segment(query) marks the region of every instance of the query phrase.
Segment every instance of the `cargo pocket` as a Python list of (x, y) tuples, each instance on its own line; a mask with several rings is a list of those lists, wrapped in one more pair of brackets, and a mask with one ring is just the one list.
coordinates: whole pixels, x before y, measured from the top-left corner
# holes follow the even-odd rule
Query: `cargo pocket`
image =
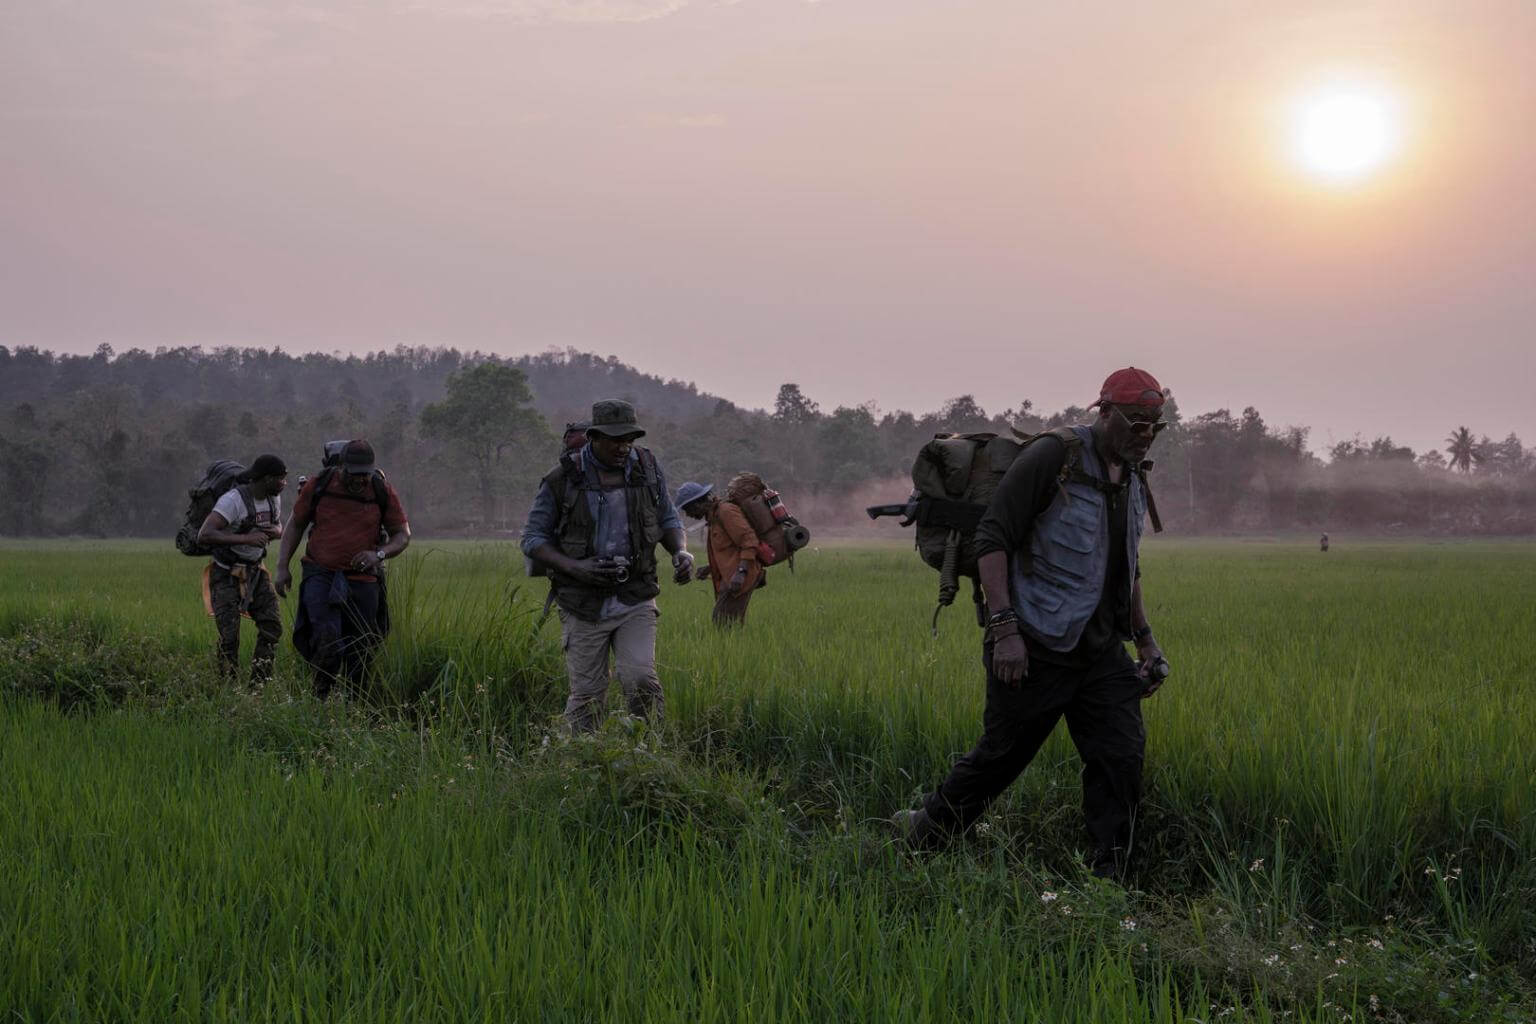
[(1066, 601), (1066, 591), (1053, 587), (1037, 588), (1030, 590), (1023, 600), (1032, 607), (1042, 612), (1053, 613), (1059, 610)]

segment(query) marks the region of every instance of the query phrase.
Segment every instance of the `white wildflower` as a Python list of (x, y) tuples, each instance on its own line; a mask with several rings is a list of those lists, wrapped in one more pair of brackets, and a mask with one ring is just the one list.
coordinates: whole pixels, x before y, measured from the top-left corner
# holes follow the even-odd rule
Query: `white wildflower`
[(1135, 931), (1137, 927), (1137, 922), (1133, 919), (1128, 917), (1120, 920), (1120, 928), (1124, 931)]
[(1040, 896), (1041, 903), (1048, 904), (1058, 899), (1058, 893), (1051, 891), (1043, 891)]

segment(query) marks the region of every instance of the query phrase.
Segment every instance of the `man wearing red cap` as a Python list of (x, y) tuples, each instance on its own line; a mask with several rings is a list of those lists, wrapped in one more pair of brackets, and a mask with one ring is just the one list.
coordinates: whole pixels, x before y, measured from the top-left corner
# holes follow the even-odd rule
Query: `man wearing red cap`
[[(1167, 673), (1167, 663), (1152, 633), (1142, 598), (1137, 555), (1146, 516), (1160, 529), (1145, 477), (1149, 447), (1161, 427), (1165, 393), (1151, 373), (1129, 366), (1110, 375), (1101, 389), (1094, 423), (1048, 432), (1027, 443), (1002, 480), (976, 532), (975, 542), (987, 616), (982, 657), (988, 674), (983, 736), (918, 810), (899, 812), (894, 819), (906, 844), (932, 850), (973, 826), (999, 794), (1022, 772), (1063, 716), (1082, 760), (1083, 806), (1093, 845), (1088, 864), (1100, 877), (1121, 877), (1130, 854), (1141, 787), (1145, 736), (1139, 700), (1155, 693)], [(1140, 663), (1127, 654), (1125, 640), (1134, 641)]]

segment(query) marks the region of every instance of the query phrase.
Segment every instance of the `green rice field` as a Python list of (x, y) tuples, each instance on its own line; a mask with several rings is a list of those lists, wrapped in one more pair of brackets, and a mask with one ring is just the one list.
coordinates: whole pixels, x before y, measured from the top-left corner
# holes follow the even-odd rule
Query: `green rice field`
[(1337, 541), (1326, 556), (1304, 543), (1156, 540), (1146, 547), (1143, 586), (1174, 677), (1147, 705), (1148, 769), (1138, 864), (1124, 888), (1085, 874), (1075, 751), (1062, 728), (974, 835), (942, 855), (911, 855), (892, 845), (885, 818), (933, 786), (978, 736), (984, 685), (967, 587), (930, 636), (936, 578), (904, 545), (842, 545), (810, 550), (755, 597), (747, 630), (722, 636), (709, 626), (709, 585), (665, 586), (658, 653), (668, 718), (654, 729), (613, 714), (599, 736), (572, 740), (558, 726), (565, 690), (555, 623), (536, 628), (544, 584), (525, 579), (515, 545), (416, 542), (391, 575), (395, 626), (368, 699), (316, 703), (285, 636), (277, 680), (259, 696), (220, 683), (212, 663), (214, 631), (197, 592), (201, 565), (163, 542), (0, 542), (0, 1020), (51, 1021), (979, 1021), (1536, 1021), (1536, 544)]

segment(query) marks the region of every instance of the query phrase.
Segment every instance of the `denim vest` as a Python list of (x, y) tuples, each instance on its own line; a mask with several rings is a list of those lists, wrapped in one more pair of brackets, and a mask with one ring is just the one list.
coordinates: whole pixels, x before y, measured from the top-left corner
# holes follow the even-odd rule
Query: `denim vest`
[[(1048, 649), (1065, 653), (1074, 649), (1100, 602), (1107, 572), (1109, 529), (1107, 496), (1089, 483), (1066, 478), (1072, 467), (1074, 446), (1068, 446), (1068, 459), (1059, 490), (1046, 510), (1036, 517), (1030, 533), (1028, 559), (1016, 556), (1010, 559), (1010, 581), (1014, 607), (1029, 635)], [(1127, 471), (1129, 504), (1126, 530), (1127, 586), (1133, 586), (1148, 500), (1138, 474)], [(1082, 443), (1075, 447), (1081, 470), (1094, 479), (1107, 482), (1107, 475), (1095, 449), (1089, 426), (1070, 427)]]

